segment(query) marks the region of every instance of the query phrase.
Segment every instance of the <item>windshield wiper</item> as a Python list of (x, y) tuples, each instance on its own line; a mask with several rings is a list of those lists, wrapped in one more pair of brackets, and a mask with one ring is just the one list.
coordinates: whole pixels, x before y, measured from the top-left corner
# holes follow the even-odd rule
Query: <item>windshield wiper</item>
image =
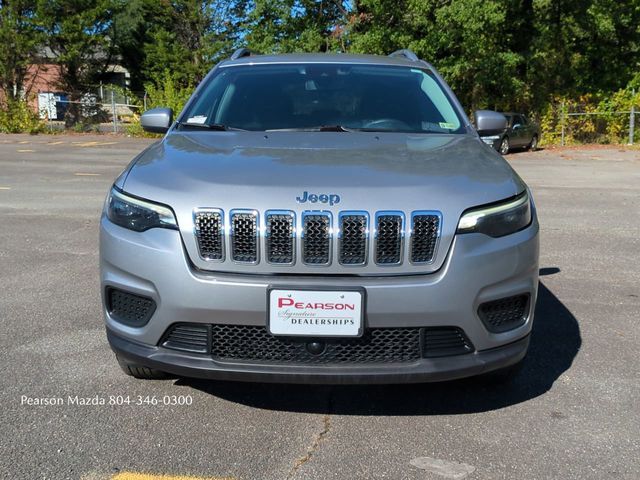
[(264, 130), (267, 132), (293, 132), (297, 131), (304, 132), (351, 132), (359, 129), (350, 128), (339, 125), (320, 125), (322, 126), (308, 127), (290, 128), (270, 129)]
[(196, 123), (182, 122), (176, 122), (181, 127), (192, 127), (201, 129), (205, 129), (217, 131), (247, 131), (239, 128), (231, 127), (221, 124)]

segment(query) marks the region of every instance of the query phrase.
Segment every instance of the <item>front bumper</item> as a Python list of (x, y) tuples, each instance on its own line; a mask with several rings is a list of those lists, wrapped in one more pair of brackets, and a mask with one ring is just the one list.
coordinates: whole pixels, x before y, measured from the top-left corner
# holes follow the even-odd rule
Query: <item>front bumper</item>
[[(158, 307), (147, 325), (137, 328), (119, 323), (104, 310), (109, 341), (113, 349), (124, 358), (136, 363), (179, 375), (223, 379), (329, 383), (386, 383), (436, 381), (475, 375), (516, 363), (526, 354), (533, 319), (538, 281), (538, 225), (536, 220), (528, 229), (495, 240), (480, 234), (457, 235), (451, 246), (445, 264), (433, 274), (378, 277), (347, 276), (241, 275), (197, 271), (189, 264), (178, 231), (159, 229), (138, 233), (118, 227), (103, 218), (101, 224), (101, 285), (103, 294), (109, 286), (152, 298)], [(462, 328), (475, 347), (476, 352), (464, 355), (436, 358), (423, 358), (418, 361), (388, 365), (311, 365), (216, 362), (208, 355), (179, 352), (158, 346), (166, 330), (175, 322), (266, 326), (266, 291), (269, 287), (362, 288), (366, 289), (365, 324), (366, 328), (451, 326)], [(481, 303), (524, 293), (530, 294), (527, 321), (517, 328), (501, 333), (490, 333), (476, 314)]]
[(122, 358), (130, 362), (143, 365), (178, 376), (218, 380), (255, 381), (281, 383), (330, 384), (375, 384), (416, 383), (452, 380), (477, 375), (513, 365), (525, 357), (529, 343), (529, 335), (505, 346), (471, 354), (420, 360), (409, 364), (360, 366), (356, 367), (336, 366), (255, 365), (238, 363), (216, 362), (207, 355), (173, 351), (162, 347), (140, 345), (118, 336), (107, 329), (108, 339), (112, 349)]

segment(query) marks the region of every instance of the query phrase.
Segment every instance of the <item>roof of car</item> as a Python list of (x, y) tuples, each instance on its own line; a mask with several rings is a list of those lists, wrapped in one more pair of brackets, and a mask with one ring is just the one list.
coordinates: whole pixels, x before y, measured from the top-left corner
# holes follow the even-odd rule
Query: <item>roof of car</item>
[(417, 61), (398, 56), (366, 55), (347, 54), (311, 53), (298, 53), (294, 54), (266, 55), (249, 55), (233, 60), (229, 59), (222, 62), (219, 66), (225, 66), (271, 64), (296, 63), (312, 63), (357, 64), (386, 65), (412, 67), (432, 68), (428, 63), (421, 60)]

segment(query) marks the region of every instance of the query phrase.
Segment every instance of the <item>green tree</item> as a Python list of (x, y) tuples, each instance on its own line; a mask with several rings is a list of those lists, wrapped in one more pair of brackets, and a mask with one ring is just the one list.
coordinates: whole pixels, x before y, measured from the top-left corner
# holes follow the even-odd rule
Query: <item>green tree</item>
[(8, 100), (12, 101), (20, 99), (23, 94), (27, 94), (29, 86), (24, 84), (29, 66), (35, 62), (36, 55), (43, 42), (43, 36), (38, 28), (36, 13), (33, 2), (18, 0), (4, 1), (0, 0), (0, 88), (5, 94)]
[(168, 3), (155, 0), (125, 0), (114, 16), (114, 21), (117, 32), (115, 39), (115, 45), (117, 54), (121, 63), (131, 73), (131, 89), (135, 91), (141, 91), (145, 82), (149, 81), (141, 69), (147, 54), (145, 45), (153, 43), (152, 34), (153, 30), (171, 28), (171, 9)]
[(249, 9), (244, 27), (247, 29), (246, 40), (250, 48), (262, 53), (282, 53), (299, 51), (308, 52), (316, 52), (337, 51), (343, 48), (339, 35), (341, 26), (350, 14), (346, 5), (339, 1), (291, 0), (255, 0)]
[(541, 96), (538, 103), (553, 94), (578, 96), (587, 93), (616, 90), (625, 87), (640, 68), (640, 1), (618, 2), (610, 0), (596, 0), (575, 2), (548, 0), (540, 0), (534, 4), (535, 36), (533, 40), (529, 79)]
[(160, 16), (160, 20), (148, 32), (149, 36), (144, 45), (144, 57), (141, 66), (143, 76), (157, 84), (165, 80), (165, 71), (170, 70), (174, 79), (183, 86), (192, 85), (200, 81), (215, 63), (229, 55), (238, 43), (239, 29), (244, 3), (220, 0), (178, 0), (165, 3), (165, 9)]
[[(60, 88), (69, 94), (71, 101), (78, 101), (88, 88), (107, 68), (114, 60), (114, 41), (117, 32), (113, 20), (115, 12), (120, 3), (114, 0), (39, 0), (37, 9), (41, 24), (47, 36), (47, 45), (53, 54), (54, 60), (60, 68)], [(76, 123), (80, 120), (80, 108), (73, 102), (67, 110), (65, 121), (68, 127)]]
[(514, 48), (514, 36), (511, 31), (509, 13), (513, 8), (511, 0), (470, 0), (447, 2), (436, 0), (408, 0), (399, 2), (386, 0), (364, 0), (357, 4), (356, 21), (350, 35), (351, 50), (361, 52), (386, 53), (399, 48), (410, 48), (423, 58), (433, 63), (448, 81), (461, 100), (470, 110), (478, 108), (505, 108), (517, 94), (525, 92), (524, 80), (520, 74), (525, 60), (523, 53)]

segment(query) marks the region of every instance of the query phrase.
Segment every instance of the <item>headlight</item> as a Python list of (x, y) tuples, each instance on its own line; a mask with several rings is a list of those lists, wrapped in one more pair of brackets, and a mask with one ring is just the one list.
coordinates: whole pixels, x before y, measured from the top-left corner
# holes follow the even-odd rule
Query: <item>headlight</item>
[(527, 227), (532, 221), (531, 203), (527, 190), (514, 199), (509, 201), (497, 204), (471, 209), (465, 212), (460, 219), (458, 226), (457, 233), (482, 233), (492, 237), (499, 237), (514, 233)]
[(162, 228), (177, 229), (177, 223), (174, 215), (171, 209), (165, 206), (153, 203), (126, 195), (115, 188), (112, 188), (107, 203), (107, 217), (114, 223), (122, 227), (132, 230), (140, 232), (153, 228)]
[(495, 135), (493, 136), (485, 136), (481, 137), (482, 141), (487, 144), (492, 145), (498, 140), (501, 138), (499, 135)]

